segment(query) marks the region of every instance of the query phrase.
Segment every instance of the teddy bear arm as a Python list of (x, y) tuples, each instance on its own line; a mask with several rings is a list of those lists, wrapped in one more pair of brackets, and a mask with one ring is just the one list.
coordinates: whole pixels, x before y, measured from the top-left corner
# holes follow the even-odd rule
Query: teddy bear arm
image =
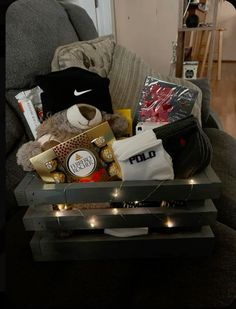
[(128, 123), (127, 119), (123, 116), (119, 114), (113, 113), (115, 114), (108, 114), (104, 113), (102, 114), (103, 118), (103, 121), (108, 121), (109, 124), (115, 136), (118, 137), (123, 136), (126, 131), (128, 127)]
[(29, 141), (21, 146), (18, 150), (16, 156), (17, 160), (17, 164), (22, 166), (23, 170), (26, 171), (33, 171), (34, 169), (29, 159), (32, 157), (37, 155), (42, 152), (40, 143), (36, 141)]

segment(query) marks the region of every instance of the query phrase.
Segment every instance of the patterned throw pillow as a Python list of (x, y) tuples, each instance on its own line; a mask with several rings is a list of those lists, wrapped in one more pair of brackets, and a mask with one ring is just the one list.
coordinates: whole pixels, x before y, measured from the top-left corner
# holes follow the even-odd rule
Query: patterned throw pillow
[(55, 52), (51, 65), (52, 71), (57, 71), (65, 69), (71, 67), (79, 67), (90, 71), (98, 74), (102, 77), (107, 77), (111, 67), (115, 43), (112, 35), (97, 38), (92, 40), (84, 41), (80, 41), (58, 47)]

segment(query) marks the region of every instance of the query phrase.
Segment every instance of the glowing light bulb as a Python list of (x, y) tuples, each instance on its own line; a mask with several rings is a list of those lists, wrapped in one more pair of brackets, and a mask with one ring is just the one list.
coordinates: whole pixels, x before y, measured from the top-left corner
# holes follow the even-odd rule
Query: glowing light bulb
[(190, 184), (194, 184), (195, 183), (194, 179), (191, 179), (189, 180)]
[(61, 211), (66, 210), (67, 209), (67, 205), (65, 204), (57, 204), (58, 210)]
[(174, 226), (173, 221), (168, 218), (167, 217), (166, 225), (168, 225), (166, 226), (170, 228)]
[(139, 204), (139, 201), (134, 201), (135, 206), (136, 205)]
[(119, 196), (119, 192), (118, 189), (115, 189), (115, 190), (112, 195), (114, 196), (112, 197), (118, 197)]
[(166, 201), (162, 200), (164, 201), (161, 201), (161, 203), (160, 207), (165, 207), (166, 205)]
[(92, 218), (92, 219), (89, 220), (89, 223), (92, 228), (94, 228), (96, 225), (96, 220)]
[(115, 215), (116, 214), (118, 213), (118, 209), (117, 208), (113, 208), (112, 211)]
[(61, 215), (61, 211), (56, 211), (55, 214), (56, 217), (60, 217)]

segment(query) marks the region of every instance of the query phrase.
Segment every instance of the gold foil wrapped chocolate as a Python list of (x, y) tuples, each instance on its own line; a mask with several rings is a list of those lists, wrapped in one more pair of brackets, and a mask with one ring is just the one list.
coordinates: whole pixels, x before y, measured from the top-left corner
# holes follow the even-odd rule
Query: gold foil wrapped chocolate
[(102, 160), (109, 163), (110, 162), (114, 161), (112, 150), (111, 151), (110, 147), (107, 146), (103, 148), (102, 149), (100, 153), (100, 156)]
[(92, 144), (93, 143), (98, 147), (100, 148), (106, 146), (106, 140), (104, 136), (99, 136), (101, 137), (95, 138), (96, 139), (92, 140)]
[(53, 178), (55, 181), (55, 183), (64, 183), (66, 179), (65, 174), (62, 172), (52, 172), (51, 174)]
[(111, 177), (116, 176), (120, 178), (121, 180), (122, 176), (117, 164), (114, 162), (113, 162), (109, 165), (108, 170), (108, 172)]
[(65, 204), (55, 204), (57, 205), (53, 205), (53, 209), (56, 210), (60, 211), (65, 210), (67, 209), (67, 205)]
[(49, 171), (52, 172), (56, 170), (58, 163), (57, 165), (57, 161), (58, 160), (54, 159), (52, 160), (51, 160), (45, 163), (46, 166)]
[(54, 204), (52, 205), (52, 209), (55, 211), (60, 211), (71, 210), (73, 209), (72, 205), (69, 205), (61, 203), (62, 204)]

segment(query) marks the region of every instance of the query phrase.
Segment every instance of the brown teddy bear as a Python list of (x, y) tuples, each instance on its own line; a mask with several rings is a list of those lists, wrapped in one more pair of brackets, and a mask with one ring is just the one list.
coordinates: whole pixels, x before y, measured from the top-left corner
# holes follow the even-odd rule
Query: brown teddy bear
[(109, 124), (116, 138), (122, 136), (128, 128), (128, 121), (121, 114), (111, 114), (104, 112), (99, 112), (101, 111), (92, 105), (80, 103), (82, 104), (76, 104), (67, 109), (54, 114), (44, 121), (37, 129), (37, 139), (34, 141), (30, 141), (22, 145), (19, 149), (16, 155), (17, 159), (17, 164), (22, 166), (24, 171), (32, 171), (34, 169), (29, 159), (44, 151), (81, 133), (96, 126), (103, 122), (108, 121)]

